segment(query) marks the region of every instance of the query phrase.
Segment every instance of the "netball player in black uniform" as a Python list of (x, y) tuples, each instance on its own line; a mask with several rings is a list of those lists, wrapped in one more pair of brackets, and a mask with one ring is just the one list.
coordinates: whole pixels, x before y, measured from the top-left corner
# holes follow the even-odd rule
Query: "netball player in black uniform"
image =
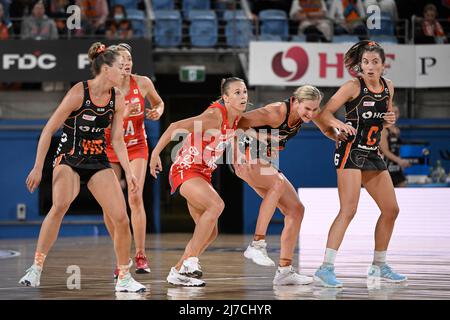
[(145, 287), (133, 279), (129, 271), (128, 262), (130, 256), (131, 236), (124, 197), (118, 181), (109, 163), (105, 150), (105, 142), (104, 129), (111, 125), (112, 144), (125, 172), (128, 185), (131, 192), (138, 192), (137, 180), (132, 174), (123, 138), (123, 124), (124, 96), (113, 88), (119, 85), (124, 75), (123, 59), (118, 52), (108, 49), (102, 44), (98, 42), (92, 45), (88, 53), (95, 78), (91, 80), (80, 82), (71, 88), (42, 131), (38, 146), (35, 164), (26, 181), (27, 187), (31, 193), (37, 188), (41, 180), (43, 163), (49, 147), (52, 135), (63, 125), (63, 131), (54, 162), (52, 189), (53, 204), (42, 224), (33, 263), (19, 283), (27, 286), (38, 287), (45, 258), (56, 239), (62, 220), (70, 205), (79, 193), (81, 183), (85, 183), (102, 208), (104, 213), (109, 215), (115, 226), (114, 247), (120, 270), (115, 290), (119, 292), (145, 292)]
[[(380, 149), (384, 156), (385, 157), (386, 165), (395, 187), (406, 187), (406, 178), (403, 172), (403, 169), (408, 167), (411, 165), (409, 161), (400, 157), (400, 147), (401, 143), (400, 136), (400, 130), (395, 124), (393, 126), (383, 129), (381, 137), (380, 145)], [(398, 107), (394, 105), (393, 107), (397, 120), (400, 114)]]
[[(327, 128), (314, 119), (319, 113), (322, 94), (316, 87), (305, 85), (297, 89), (291, 97), (282, 102), (272, 103), (264, 107), (245, 113), (238, 124), (242, 129), (255, 128), (254, 135), (243, 135), (240, 140), (240, 145), (245, 147), (240, 153), (246, 155), (246, 164), (235, 164), (234, 169), (236, 174), (250, 185), (263, 199), (260, 208), (254, 237), (252, 242), (245, 251), (244, 256), (257, 264), (265, 266), (275, 266), (275, 263), (267, 256), (265, 237), (269, 223), (277, 207), (281, 210), (284, 216), (284, 226), (281, 237), (281, 250), (278, 268), (273, 281), (273, 285), (295, 285), (312, 283), (312, 278), (296, 273), (292, 265), (292, 260), (300, 229), (301, 223), (305, 209), (298, 197), (296, 190), (289, 181), (271, 161), (275, 157), (274, 153), (284, 149), (288, 140), (298, 133), (303, 123), (314, 121), (324, 133), (334, 140), (337, 136), (332, 127)], [(260, 136), (265, 133), (269, 134), (265, 138)], [(262, 143), (256, 143), (259, 139)]]
[[(395, 116), (392, 110), (392, 101), (394, 93), (394, 87), (391, 81), (382, 77), (385, 59), (384, 49), (376, 42), (365, 40), (359, 42), (351, 47), (345, 56), (345, 66), (359, 72), (359, 76), (345, 83), (328, 102), (321, 114), (323, 121), (332, 126), (351, 135), (346, 142), (341, 142), (336, 150), (334, 160), (337, 171), (338, 187), (340, 202), (340, 210), (329, 231), (327, 245), (323, 265), (315, 272), (315, 280), (327, 287), (342, 287), (342, 283), (336, 279), (334, 271), (334, 263), (337, 251), (343, 239), (346, 230), (356, 212), (362, 184), (377, 204), (381, 211), (375, 230), (375, 249), (373, 262), (369, 270), (369, 277), (376, 277), (392, 282), (401, 282), (406, 280), (405, 276), (395, 273), (386, 263), (386, 253), (399, 210), (392, 181), (378, 150), (382, 129), (395, 123)], [(344, 105), (346, 109), (345, 124), (335, 118), (333, 114)]]

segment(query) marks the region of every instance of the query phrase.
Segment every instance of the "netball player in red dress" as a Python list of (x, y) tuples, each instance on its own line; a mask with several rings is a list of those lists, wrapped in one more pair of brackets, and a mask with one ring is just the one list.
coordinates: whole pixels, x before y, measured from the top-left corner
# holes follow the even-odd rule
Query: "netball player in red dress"
[[(127, 150), (131, 168), (138, 181), (139, 189), (139, 193), (128, 193), (128, 200), (131, 210), (131, 220), (133, 231), (135, 246), (135, 256), (134, 260), (136, 269), (136, 273), (149, 273), (150, 269), (145, 252), (146, 222), (146, 215), (143, 200), (143, 189), (146, 175), (148, 156), (148, 148), (144, 122), (145, 118), (157, 121), (163, 113), (164, 109), (164, 104), (157, 92), (151, 80), (147, 77), (132, 74), (133, 63), (131, 53), (131, 47), (124, 43), (122, 43), (111, 47), (120, 53), (124, 59), (125, 76), (120, 84), (119, 88), (125, 96), (125, 108), (123, 125), (124, 133), (124, 138)], [(106, 141), (107, 145), (106, 152), (112, 167), (120, 182), (122, 174), (122, 168), (118, 158), (111, 144), (110, 135), (110, 130), (106, 129)], [(109, 217), (105, 214), (105, 223), (112, 238), (115, 236), (115, 231), (114, 226)], [(152, 109), (145, 109), (145, 97), (150, 103)], [(118, 273), (117, 267), (114, 273), (116, 278)]]
[(211, 104), (201, 115), (172, 123), (162, 136), (152, 153), (150, 161), (151, 174), (156, 178), (156, 171), (161, 169), (159, 154), (170, 141), (176, 130), (181, 130), (189, 132), (170, 170), (170, 181), (173, 193), (180, 187), (180, 193), (187, 201), (189, 211), (196, 225), (193, 235), (186, 247), (184, 253), (176, 266), (171, 268), (167, 281), (173, 285), (188, 286), (204, 286), (205, 282), (198, 278), (203, 275), (198, 260), (201, 254), (217, 236), (218, 232), (217, 225), (218, 219), (224, 208), (224, 202), (211, 185), (211, 175), (217, 166), (216, 162), (222, 155), (227, 145), (235, 136), (235, 131), (239, 119), (246, 107), (248, 98), (247, 89), (244, 81), (238, 78), (233, 77), (222, 80), (221, 99)]
[[(345, 232), (356, 212), (362, 184), (381, 210), (381, 214), (375, 227), (375, 248), (373, 261), (368, 272), (368, 279), (380, 279), (392, 282), (402, 282), (406, 280), (405, 276), (394, 272), (386, 262), (386, 254), (395, 223), (399, 210), (393, 184), (385, 163), (381, 157), (379, 150), (382, 128), (392, 126), (395, 122), (395, 115), (392, 109), (394, 90), (393, 82), (382, 77), (385, 60), (385, 54), (383, 48), (376, 42), (364, 40), (352, 46), (345, 55), (345, 63), (347, 68), (360, 72), (357, 77), (345, 83), (328, 102), (320, 115), (325, 123), (349, 134), (348, 140), (340, 143), (336, 150), (334, 159), (337, 171), (338, 187), (340, 202), (340, 210), (329, 231), (324, 261), (322, 265), (315, 273), (315, 281), (327, 287), (342, 287), (342, 282), (336, 279), (334, 271), (334, 263), (337, 252), (344, 237)], [(344, 105), (346, 114), (344, 123), (335, 118), (333, 114)]]
[(128, 265), (130, 255), (131, 237), (125, 202), (119, 183), (110, 165), (105, 150), (105, 137), (104, 130), (112, 124), (111, 134), (113, 146), (124, 169), (130, 193), (138, 192), (138, 183), (131, 169), (123, 139), (123, 111), (125, 107), (123, 95), (113, 87), (119, 85), (123, 76), (123, 59), (117, 51), (106, 49), (103, 44), (96, 42), (91, 47), (88, 54), (91, 61), (91, 66), (95, 79), (80, 82), (71, 88), (42, 131), (38, 146), (35, 164), (26, 181), (27, 187), (31, 193), (37, 188), (41, 180), (43, 163), (53, 134), (61, 127), (63, 127), (60, 143), (55, 156), (52, 187), (52, 207), (42, 223), (33, 264), (19, 281), (22, 285), (38, 287), (45, 259), (57, 237), (63, 217), (80, 191), (80, 183), (86, 183), (88, 188), (103, 209), (104, 214), (108, 215), (115, 229), (114, 246), (119, 268), (119, 276), (114, 290), (121, 292), (145, 292), (145, 287), (131, 277)]

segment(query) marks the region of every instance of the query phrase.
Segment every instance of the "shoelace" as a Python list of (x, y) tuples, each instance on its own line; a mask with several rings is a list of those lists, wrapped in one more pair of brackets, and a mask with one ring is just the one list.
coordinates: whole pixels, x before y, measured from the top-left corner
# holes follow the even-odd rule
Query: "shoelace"
[(380, 269), (382, 269), (382, 273), (392, 276), (393, 274), (393, 272), (390, 266), (386, 265), (385, 265)]
[(29, 273), (30, 273), (30, 272), (36, 276), (40, 275), (39, 274), (39, 271), (35, 268), (31, 267), (25, 272)]

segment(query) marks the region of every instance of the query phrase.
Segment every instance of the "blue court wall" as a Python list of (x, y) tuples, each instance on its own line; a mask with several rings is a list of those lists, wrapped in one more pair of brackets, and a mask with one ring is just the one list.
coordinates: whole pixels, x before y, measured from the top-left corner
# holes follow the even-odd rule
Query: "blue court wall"
[[(334, 142), (327, 138), (315, 127), (309, 125), (301, 130), (298, 135), (287, 142), (286, 149), (280, 153), (281, 170), (290, 181), (295, 189), (303, 187), (337, 187), (336, 174), (334, 167)], [(450, 119), (435, 119), (431, 120), (413, 119), (406, 120), (400, 119), (399, 126), (408, 126), (401, 130), (402, 139), (412, 141), (423, 140), (429, 142), (430, 154), (430, 164), (434, 165), (436, 160), (440, 159), (448, 174), (450, 171), (450, 161), (442, 160), (439, 151), (444, 150), (450, 150)], [(244, 233), (253, 235), (261, 199), (248, 185), (244, 184), (243, 208), (244, 214)], [(268, 234), (281, 234), (283, 223), (283, 215), (277, 210), (268, 229)], [(305, 214), (308, 214), (308, 207)]]
[[(42, 120), (0, 120), (0, 148), (1, 152), (0, 161), (0, 238), (25, 237), (37, 237), (39, 230), (40, 224), (44, 216), (39, 214), (38, 191), (30, 194), (26, 188), (25, 181), (28, 174), (34, 164), (38, 140), (42, 129), (46, 122)], [(60, 235), (65, 236), (106, 234), (102, 215), (67, 215), (64, 220)], [(159, 135), (159, 122), (146, 121), (146, 129), (150, 144), (154, 145)], [(155, 206), (153, 214), (155, 221), (156, 231), (159, 231), (159, 183), (153, 196)], [(26, 204), (26, 220), (22, 222), (17, 221), (16, 212), (18, 203)]]
[[(25, 179), (34, 163), (35, 155), (38, 139), (45, 121), (38, 121), (0, 120), (0, 238), (13, 237), (36, 237), (43, 217), (38, 211), (38, 193), (31, 194), (26, 190)], [(294, 188), (303, 187), (336, 187), (336, 175), (333, 163), (334, 142), (323, 136), (320, 131), (311, 126), (307, 126), (295, 137), (288, 142), (286, 150), (281, 153), (280, 166), (283, 172), (292, 183)], [(409, 120), (399, 121), (400, 125), (412, 125), (402, 130), (402, 137), (407, 140), (427, 140), (430, 144), (430, 157), (432, 165), (440, 158), (439, 150), (450, 150), (450, 119), (445, 120)], [(70, 215), (65, 218), (60, 235), (88, 235), (105, 234), (101, 215), (89, 216), (84, 215), (80, 216)], [(244, 184), (244, 201), (243, 206), (244, 218), (244, 232), (250, 234), (254, 232), (258, 210), (261, 200), (251, 188)], [(155, 145), (159, 135), (159, 122), (146, 122), (147, 133), (151, 145)], [(156, 184), (153, 196), (154, 202), (153, 214), (156, 233), (160, 228), (159, 220), (159, 188)], [(281, 234), (282, 224), (282, 215), (277, 212), (269, 228), (269, 234)], [(18, 203), (24, 203), (27, 208), (27, 220), (19, 223), (16, 218), (16, 208)], [(450, 172), (450, 161), (442, 161), (446, 171)], [(89, 223), (79, 223), (88, 220)]]

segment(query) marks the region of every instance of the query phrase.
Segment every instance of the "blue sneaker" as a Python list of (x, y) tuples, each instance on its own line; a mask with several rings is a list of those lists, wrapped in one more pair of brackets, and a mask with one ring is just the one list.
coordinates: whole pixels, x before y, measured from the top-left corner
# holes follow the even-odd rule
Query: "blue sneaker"
[(397, 283), (402, 282), (407, 280), (407, 277), (403, 275), (396, 273), (392, 271), (391, 267), (386, 264), (381, 265), (383, 266), (371, 265), (368, 272), (368, 277), (371, 278), (380, 278), (388, 282), (392, 282)]
[(342, 282), (338, 281), (334, 272), (334, 266), (332, 265), (323, 265), (315, 272), (314, 276), (314, 280), (318, 282), (325, 287), (335, 288), (339, 288), (343, 286)]

